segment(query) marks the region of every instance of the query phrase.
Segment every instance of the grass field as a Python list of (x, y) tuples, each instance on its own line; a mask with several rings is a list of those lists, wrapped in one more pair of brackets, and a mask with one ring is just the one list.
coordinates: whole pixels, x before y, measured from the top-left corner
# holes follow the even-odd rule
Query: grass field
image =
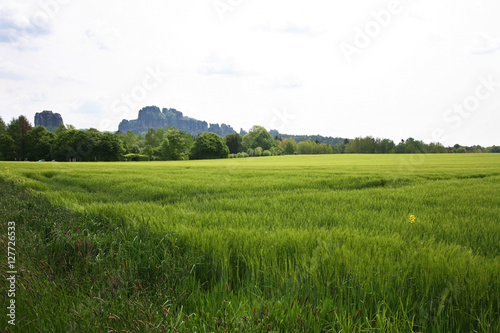
[[(39, 329), (43, 332), (113, 331), (250, 332), (254, 331), (359, 332), (500, 332), (500, 154), (449, 154), (445, 155), (343, 155), (295, 156), (199, 161), (120, 163), (0, 163), (4, 208), (0, 213), (1, 222), (13, 220), (17, 222), (21, 278), (18, 290), (19, 318), (26, 317), (16, 328)], [(1, 235), (4, 246), (7, 232), (5, 226)], [(2, 313), (0, 328), (7, 327)]]

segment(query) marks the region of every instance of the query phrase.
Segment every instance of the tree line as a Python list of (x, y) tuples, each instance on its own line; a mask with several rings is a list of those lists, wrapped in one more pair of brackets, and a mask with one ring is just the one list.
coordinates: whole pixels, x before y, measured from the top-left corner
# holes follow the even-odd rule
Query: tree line
[(343, 153), (390, 154), (388, 153), (405, 154), (415, 154), (421, 153), (425, 154), (432, 153), (500, 153), (500, 146), (493, 146), (485, 148), (478, 145), (472, 146), (462, 146), (457, 144), (452, 147), (445, 147), (439, 143), (431, 143), (427, 144), (411, 137), (405, 140), (402, 139), (397, 145), (392, 140), (368, 137), (358, 137), (345, 145), (344, 148)]
[(0, 160), (21, 161), (25, 160), (34, 161), (42, 160), (71, 161), (124, 161), (177, 160), (230, 158), (300, 154), (381, 153), (437, 153), (500, 152), (500, 147), (494, 146), (486, 148), (480, 146), (466, 147), (458, 145), (446, 148), (438, 143), (426, 144), (411, 137), (396, 144), (391, 140), (368, 137), (351, 140), (346, 139), (342, 142), (334, 145), (309, 140), (297, 142), (292, 138), (273, 137), (266, 129), (260, 126), (253, 126), (248, 133), (243, 136), (237, 133), (227, 134), (224, 138), (214, 133), (204, 132), (196, 137), (174, 127), (152, 128), (140, 135), (135, 135), (132, 131), (111, 133), (107, 132), (102, 133), (95, 129), (79, 130), (70, 125), (62, 125), (52, 133), (42, 126), (33, 127), (25, 116), (21, 116), (6, 124), (0, 116)]

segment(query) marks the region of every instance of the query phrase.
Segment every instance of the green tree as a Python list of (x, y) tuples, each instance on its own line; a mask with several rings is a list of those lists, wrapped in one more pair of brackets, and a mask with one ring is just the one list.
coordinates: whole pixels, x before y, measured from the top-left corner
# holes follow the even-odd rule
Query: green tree
[(272, 147), (270, 151), (273, 156), (278, 156), (283, 154), (283, 151), (281, 147)]
[(295, 153), (297, 146), (295, 143), (296, 142), (292, 139), (288, 141), (285, 146), (284, 151), (285, 154), (290, 155)]
[(495, 145), (491, 147), (489, 147), (488, 151), (491, 153), (500, 153), (500, 146), (495, 146)]
[(242, 151), (243, 147), (243, 138), (240, 134), (236, 133), (230, 133), (225, 136), (226, 144), (228, 146), (230, 153), (235, 154), (236, 154)]
[(300, 154), (313, 154), (314, 152), (315, 143), (310, 140), (305, 141), (299, 142), (299, 143), (297, 147), (297, 152)]
[(447, 150), (444, 146), (439, 143), (430, 143), (428, 147), (428, 153), (447, 153)]
[(70, 129), (75, 129), (72, 125), (64, 126), (64, 124), (60, 124), (60, 125), (55, 131), (56, 136)]
[(160, 150), (160, 155), (162, 159), (169, 160), (185, 160), (189, 159), (189, 155), (191, 148), (193, 144), (193, 140), (191, 135), (175, 128), (170, 128), (165, 135)]
[(56, 138), (51, 148), (51, 154), (53, 158), (59, 161), (66, 161), (75, 159), (77, 161), (94, 161), (97, 157), (98, 150), (97, 149), (99, 143), (98, 131), (97, 133), (93, 130), (82, 131), (74, 129), (58, 129), (56, 132)]
[(333, 154), (334, 152), (334, 151), (331, 145), (323, 143), (321, 143), (316, 145), (316, 149), (318, 154)]
[(395, 145), (393, 141), (388, 139), (378, 139), (377, 137), (376, 141), (377, 149), (376, 147), (376, 152), (380, 153), (385, 154), (391, 153), (395, 148)]
[(138, 154), (139, 152), (138, 139), (136, 135), (130, 130), (124, 133), (120, 132), (116, 132), (119, 138), (122, 142), (123, 147), (125, 151), (125, 154)]
[(251, 137), (249, 133), (248, 133), (244, 135), (242, 141), (242, 149), (245, 151), (251, 148), (250, 145), (250, 139)]
[(121, 141), (116, 134), (108, 133), (99, 134), (98, 136), (98, 141), (96, 140), (93, 142), (97, 142), (95, 156), (98, 161), (121, 161), (125, 152)]
[(5, 133), (6, 129), (6, 125), (2, 118), (0, 116), (0, 135), (4, 133)]
[(337, 145), (338, 152), (341, 154), (345, 153), (345, 148), (347, 144), (345, 142), (346, 140), (349, 141), (346, 139), (345, 138), (344, 142), (341, 143)]
[(146, 145), (142, 150), (142, 154), (143, 154), (149, 157), (150, 160), (152, 160), (154, 155), (154, 150), (151, 145)]
[(372, 154), (376, 152), (377, 147), (376, 142), (372, 137), (369, 136), (364, 138), (358, 137), (351, 141), (345, 146), (344, 153), (367, 154)]
[(159, 147), (161, 144), (163, 140), (164, 134), (164, 129), (162, 128), (155, 129), (153, 128), (149, 128), (149, 129), (145, 136), (145, 145), (149, 145), (153, 148)]
[(418, 153), (422, 152), (421, 146), (420, 142), (415, 140), (415, 139), (410, 137), (405, 141), (406, 147), (406, 153)]
[(30, 160), (51, 160), (51, 148), (56, 138), (56, 134), (52, 133), (42, 126), (36, 126), (27, 134), (26, 139), (26, 157)]
[(16, 149), (16, 143), (12, 138), (11, 136), (6, 133), (0, 133), (0, 160), (9, 161), (13, 161), (16, 157), (17, 156)]
[(406, 144), (404, 140), (401, 140), (395, 148), (395, 153), (400, 154), (404, 154), (408, 151), (407, 150)]
[(196, 140), (192, 149), (190, 157), (192, 159), (214, 159), (227, 158), (229, 154), (229, 150), (224, 139), (215, 133), (211, 133), (205, 132), (200, 135)]
[(256, 149), (254, 148), (260, 147), (264, 150), (268, 150), (273, 146), (275, 145), (275, 142), (272, 137), (264, 127), (260, 126), (253, 126), (250, 130), (248, 134), (249, 136), (249, 142), (250, 148)]
[(15, 143), (15, 147), (16, 155), (17, 160), (22, 160), (26, 158), (26, 151), (25, 140), (28, 132), (32, 130), (32, 126), (25, 116), (20, 116), (16, 119), (12, 119), (12, 120), (7, 127), (6, 131), (9, 136), (13, 139)]

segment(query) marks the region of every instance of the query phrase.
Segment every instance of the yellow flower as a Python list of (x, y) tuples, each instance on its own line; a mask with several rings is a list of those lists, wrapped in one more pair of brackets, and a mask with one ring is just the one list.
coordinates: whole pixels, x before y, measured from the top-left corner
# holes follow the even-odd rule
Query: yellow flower
[(416, 219), (417, 218), (413, 215), (410, 215), (409, 223), (414, 223)]

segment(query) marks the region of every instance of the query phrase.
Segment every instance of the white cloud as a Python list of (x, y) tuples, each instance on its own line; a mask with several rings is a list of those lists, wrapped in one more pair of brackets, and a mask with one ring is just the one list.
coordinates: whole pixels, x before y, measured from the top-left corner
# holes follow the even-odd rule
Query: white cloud
[(286, 22), (288, 23), (280, 25), (272, 24), (265, 24), (258, 26), (258, 30), (267, 33), (277, 33), (297, 35), (315, 36), (320, 33), (313, 30), (310, 25), (306, 24), (298, 24), (290, 22)]
[(12, 62), (8, 61), (2, 61), (0, 58), (0, 79), (21, 80), (25, 78), (26, 78), (26, 74), (25, 74), (23, 69), (17, 65)]
[(471, 53), (475, 55), (489, 55), (497, 53), (495, 52), (500, 52), (500, 39), (494, 38), (485, 34), (481, 34), (472, 42)]
[(118, 31), (107, 23), (101, 22), (97, 22), (92, 25), (85, 31), (85, 35), (90, 41), (96, 45), (98, 49), (102, 50), (106, 50), (110, 51), (119, 49), (123, 44), (121, 41), (122, 37)]
[(265, 84), (266, 86), (271, 88), (286, 89), (292, 89), (299, 88), (303, 86), (303, 83), (301, 79), (294, 75), (290, 74), (280, 78), (267, 80), (266, 79)]
[(235, 76), (239, 76), (244, 75), (236, 66), (234, 57), (223, 57), (215, 53), (205, 58), (199, 69), (199, 73), (206, 75), (220, 75)]
[(8, 43), (23, 42), (31, 38), (41, 35), (45, 35), (50, 33), (50, 23), (47, 16), (42, 10), (35, 11), (31, 8), (24, 6), (18, 2), (6, 1), (4, 4), (0, 5), (0, 43)]

